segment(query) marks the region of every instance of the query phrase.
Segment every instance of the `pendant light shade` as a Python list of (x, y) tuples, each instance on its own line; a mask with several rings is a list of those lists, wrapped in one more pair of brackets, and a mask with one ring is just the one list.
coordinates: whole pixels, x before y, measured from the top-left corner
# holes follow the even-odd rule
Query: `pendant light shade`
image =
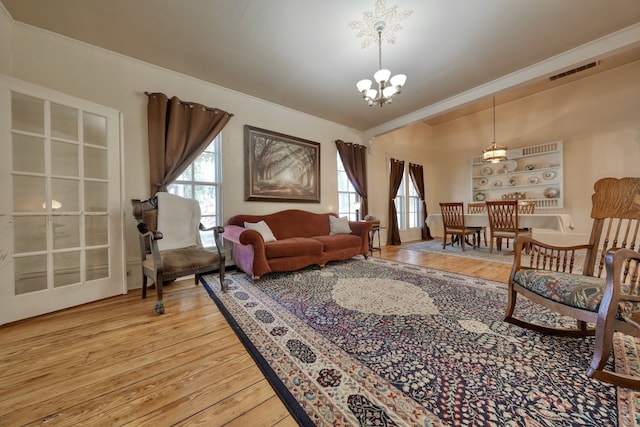
[(496, 144), (496, 135), (495, 128), (496, 130), (495, 111), (495, 97), (493, 97), (493, 140), (492, 145), (483, 150), (483, 161), (487, 162), (496, 163), (507, 160), (507, 147)]

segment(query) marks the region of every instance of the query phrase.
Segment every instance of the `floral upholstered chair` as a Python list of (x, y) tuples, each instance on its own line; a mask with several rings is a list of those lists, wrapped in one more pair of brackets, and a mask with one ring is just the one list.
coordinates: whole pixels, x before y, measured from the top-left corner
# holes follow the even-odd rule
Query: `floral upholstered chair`
[[(522, 236), (516, 237), (514, 262), (508, 284), (508, 302), (505, 318), (507, 322), (547, 334), (574, 336), (595, 335), (595, 344), (591, 364), (587, 371), (587, 376), (624, 387), (640, 389), (640, 377), (606, 369), (613, 344), (615, 331), (640, 338), (640, 254), (637, 250), (640, 243), (640, 178), (603, 178), (595, 183), (592, 198), (592, 210), (593, 226), (588, 244), (568, 247), (553, 246)], [(515, 316), (516, 300), (519, 294), (534, 302), (563, 315), (577, 319), (576, 328), (560, 328), (553, 325), (540, 325)], [(573, 271), (576, 254), (584, 252), (584, 266), (581, 274)], [(522, 253), (527, 246), (530, 251), (529, 256)]]

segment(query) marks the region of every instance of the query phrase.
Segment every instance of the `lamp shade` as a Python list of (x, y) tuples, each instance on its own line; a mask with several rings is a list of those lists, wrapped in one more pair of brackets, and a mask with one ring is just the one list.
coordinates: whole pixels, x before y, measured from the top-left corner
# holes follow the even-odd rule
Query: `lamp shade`
[(373, 100), (374, 99), (375, 99), (377, 95), (377, 91), (374, 89), (368, 89), (366, 93), (366, 97)]
[(403, 74), (397, 74), (392, 77), (390, 81), (391, 85), (397, 88), (400, 87), (404, 86), (407, 77)]
[(374, 77), (375, 81), (379, 83), (388, 81), (389, 78), (391, 73), (388, 69), (379, 69), (374, 75)]
[(393, 86), (388, 86), (383, 89), (383, 96), (387, 98), (389, 98), (393, 96), (396, 92), (396, 88)]
[(494, 143), (483, 151), (483, 161), (487, 162), (496, 163), (507, 160), (507, 147), (505, 147), (498, 145), (494, 142)]
[(361, 92), (366, 91), (370, 89), (372, 85), (372, 81), (368, 79), (364, 79), (359, 81), (358, 81), (356, 86), (357, 86), (358, 91)]

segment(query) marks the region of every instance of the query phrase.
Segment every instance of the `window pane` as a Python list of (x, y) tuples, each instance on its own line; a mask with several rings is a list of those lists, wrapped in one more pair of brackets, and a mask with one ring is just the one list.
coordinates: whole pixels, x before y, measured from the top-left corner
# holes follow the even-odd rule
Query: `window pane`
[(20, 130), (44, 135), (44, 101), (36, 98), (13, 92), (12, 95), (12, 104), (11, 108), (12, 118), (12, 128), (16, 130)]
[(194, 170), (194, 181), (207, 182), (214, 182), (216, 177), (215, 158), (215, 154), (211, 153), (204, 152), (193, 162)]
[(42, 138), (16, 134), (12, 134), (13, 169), (16, 171), (22, 172), (45, 173), (44, 156), (44, 139)]
[(53, 254), (54, 272), (54, 287), (58, 287), (81, 282), (80, 271), (80, 251), (74, 251), (72, 252), (59, 253)]
[[(70, 179), (51, 179), (52, 193), (52, 199), (60, 203), (59, 211), (68, 212), (77, 212), (80, 210), (79, 203), (79, 181)], [(106, 211), (106, 203), (104, 208)]]
[(18, 216), (14, 218), (14, 251), (16, 254), (29, 252), (44, 251), (46, 248), (46, 216)]
[(108, 179), (107, 170), (108, 161), (107, 156), (107, 151), (103, 149), (86, 146), (84, 148), (84, 169), (85, 177), (89, 178)]
[(53, 103), (51, 103), (51, 131), (52, 137), (65, 139), (74, 141), (78, 141), (78, 110), (73, 108)]
[(99, 182), (85, 182), (85, 211), (90, 212), (106, 212), (107, 210), (108, 187), (107, 183)]
[(15, 274), (15, 294), (18, 295), (47, 289), (46, 262), (46, 255), (39, 255), (33, 256), (15, 258), (14, 262)]
[(193, 168), (190, 164), (176, 180), (177, 181), (192, 181), (193, 175)]
[(103, 248), (99, 249), (86, 250), (86, 280), (93, 280), (108, 277), (108, 248)]
[(196, 185), (195, 187), (194, 185), (195, 195), (194, 199), (199, 202), (202, 215), (217, 215), (217, 187), (210, 185)]
[(45, 210), (42, 204), (46, 202), (45, 193), (45, 179), (41, 177), (17, 176), (13, 176), (13, 195), (14, 211), (19, 212), (41, 212)]
[(75, 247), (80, 247), (80, 220), (79, 216), (54, 216), (52, 219), (54, 249), (61, 249)]
[(83, 131), (84, 143), (106, 147), (106, 119), (105, 117), (85, 112), (83, 112)]
[(78, 161), (78, 144), (61, 142), (57, 141), (52, 141), (51, 146), (51, 160), (52, 174), (57, 175), (72, 176), (76, 177), (79, 176)]
[(108, 217), (105, 215), (87, 215), (85, 218), (85, 237), (86, 245), (89, 246), (106, 245), (108, 242)]
[(187, 198), (193, 198), (192, 187), (191, 185), (179, 184), (171, 184), (167, 187), (167, 191), (172, 194), (182, 197)]

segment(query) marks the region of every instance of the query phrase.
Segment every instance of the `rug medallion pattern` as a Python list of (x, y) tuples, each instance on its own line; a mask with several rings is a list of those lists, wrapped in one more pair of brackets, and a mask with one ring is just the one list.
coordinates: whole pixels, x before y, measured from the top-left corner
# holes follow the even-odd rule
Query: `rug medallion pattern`
[[(245, 274), (228, 274), (230, 292), (222, 293), (214, 276), (206, 276), (205, 281), (216, 303), (244, 334), (308, 417), (299, 421), (303, 424), (325, 425), (434, 426), (440, 425), (589, 426), (636, 426), (638, 395), (588, 378), (585, 374), (593, 346), (592, 338), (583, 339), (548, 337), (505, 323), (502, 318), (506, 300), (505, 284), (378, 259), (331, 263), (323, 269), (309, 268), (297, 272), (266, 275), (255, 286)], [(569, 322), (522, 300), (515, 310), (539, 321), (563, 323)], [(618, 362), (618, 369), (637, 369), (635, 340), (616, 342), (616, 353), (628, 354), (624, 362)]]

